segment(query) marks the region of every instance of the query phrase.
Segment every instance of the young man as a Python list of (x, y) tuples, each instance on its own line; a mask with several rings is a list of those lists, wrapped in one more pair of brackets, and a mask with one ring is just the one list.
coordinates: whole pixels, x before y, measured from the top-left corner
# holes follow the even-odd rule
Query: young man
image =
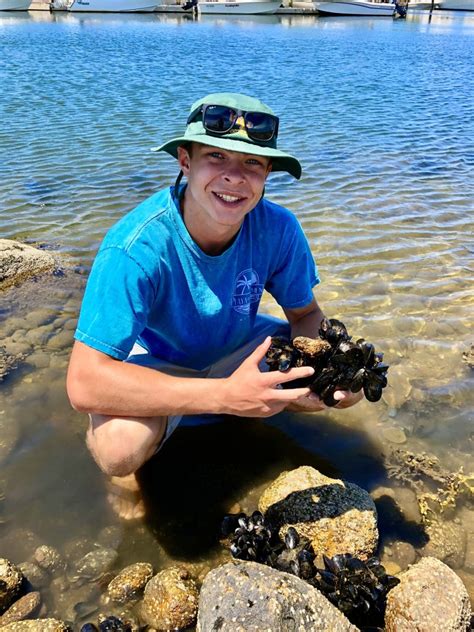
[[(175, 429), (183, 415), (209, 413), (267, 418), (289, 407), (316, 412), (326, 407), (308, 388), (281, 389), (279, 384), (314, 373), (310, 367), (294, 368), (285, 373), (265, 371), (264, 357), (273, 335), (316, 337), (323, 315), (311, 291), (319, 281), (312, 255), (299, 223), (291, 212), (264, 199), (265, 180), (271, 171), (286, 171), (298, 179), (302, 171), (297, 159), (277, 149), (278, 119), (269, 107), (254, 98), (238, 94), (211, 94), (192, 105), (184, 135), (157, 148), (177, 158), (181, 171), (175, 186), (154, 194), (116, 224), (107, 235), (97, 255), (87, 285), (70, 362), (67, 387), (73, 408), (90, 415), (87, 445), (100, 468), (122, 486), (134, 488), (133, 473), (152, 456)], [(283, 309), (288, 322), (256, 314), (263, 290), (268, 290)], [(339, 407), (352, 406), (361, 396), (338, 391)], [(187, 180), (186, 186), (179, 184), (183, 173)]]

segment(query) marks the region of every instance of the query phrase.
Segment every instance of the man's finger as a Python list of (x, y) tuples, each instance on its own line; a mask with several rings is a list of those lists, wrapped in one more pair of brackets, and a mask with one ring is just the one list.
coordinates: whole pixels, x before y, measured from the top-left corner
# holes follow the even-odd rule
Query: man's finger
[(248, 356), (247, 360), (258, 366), (263, 359), (264, 359), (267, 352), (270, 347), (272, 338), (268, 335), (263, 342), (255, 348), (255, 350)]
[(296, 388), (292, 389), (273, 389), (272, 399), (275, 401), (282, 401), (293, 402), (301, 398), (308, 396), (310, 392), (311, 392), (309, 388)]
[(311, 367), (296, 367), (284, 372), (274, 371), (267, 373), (268, 381), (270, 385), (275, 385), (292, 381), (292, 380), (306, 378), (311, 377), (314, 373), (314, 369)]

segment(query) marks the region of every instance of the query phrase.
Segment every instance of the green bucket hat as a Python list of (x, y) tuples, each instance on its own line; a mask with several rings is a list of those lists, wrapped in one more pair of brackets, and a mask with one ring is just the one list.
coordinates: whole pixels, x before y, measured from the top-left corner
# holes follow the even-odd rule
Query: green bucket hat
[[(215, 135), (205, 129), (201, 119), (188, 122), (184, 135), (173, 139), (158, 147), (152, 149), (152, 151), (165, 151), (174, 157), (178, 157), (177, 148), (187, 143), (194, 142), (231, 151), (267, 157), (272, 160), (272, 171), (286, 171), (297, 179), (300, 178), (302, 169), (299, 161), (292, 156), (277, 149), (277, 140), (276, 135), (269, 141), (259, 141), (249, 137), (246, 129), (233, 127), (228, 134)], [(190, 115), (204, 105), (221, 105), (245, 112), (261, 112), (275, 116), (274, 112), (267, 106), (257, 99), (239, 93), (213, 93), (193, 103), (190, 110)]]

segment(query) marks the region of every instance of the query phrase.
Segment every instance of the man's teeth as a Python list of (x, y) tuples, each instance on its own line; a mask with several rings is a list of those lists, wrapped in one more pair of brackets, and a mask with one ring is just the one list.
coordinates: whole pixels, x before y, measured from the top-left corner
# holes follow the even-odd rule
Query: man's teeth
[(217, 196), (224, 201), (229, 202), (234, 202), (241, 199), (240, 197), (216, 193)]

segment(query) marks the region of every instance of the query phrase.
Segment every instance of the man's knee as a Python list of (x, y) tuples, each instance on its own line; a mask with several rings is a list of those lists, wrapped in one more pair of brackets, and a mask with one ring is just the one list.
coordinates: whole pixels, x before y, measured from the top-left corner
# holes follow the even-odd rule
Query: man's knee
[(87, 434), (87, 445), (96, 462), (103, 472), (111, 476), (125, 476), (137, 471), (153, 454), (163, 437), (166, 429), (166, 418), (162, 417), (150, 418), (117, 418), (98, 415), (91, 415), (91, 422)]

